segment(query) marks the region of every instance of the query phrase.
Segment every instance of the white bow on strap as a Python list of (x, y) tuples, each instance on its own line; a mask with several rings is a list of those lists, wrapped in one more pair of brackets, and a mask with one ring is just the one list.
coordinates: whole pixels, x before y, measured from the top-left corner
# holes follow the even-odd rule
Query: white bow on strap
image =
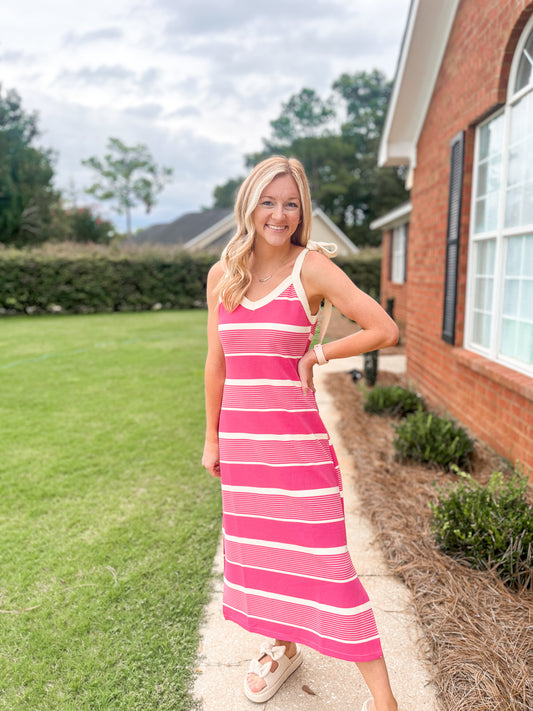
[[(330, 258), (332, 258), (336, 256), (338, 249), (336, 243), (318, 242), (309, 239), (306, 245), (308, 249), (319, 252)], [(320, 326), (320, 333), (319, 344), (322, 344), (331, 317), (332, 309), (332, 305), (329, 300), (325, 299), (322, 320)]]
[(335, 243), (319, 242), (311, 240), (308, 240), (307, 245), (306, 245), (308, 249), (319, 252), (331, 258), (335, 257), (337, 253), (338, 249), (337, 245)]
[[(278, 661), (284, 654), (286, 650), (286, 646), (274, 646), (269, 643), (264, 643), (260, 649), (261, 652), (259, 657), (251, 660), (249, 672), (257, 675), (262, 678), (266, 677), (268, 673), (270, 673), (273, 661)], [(272, 661), (262, 664), (259, 661), (266, 655), (270, 656)]]

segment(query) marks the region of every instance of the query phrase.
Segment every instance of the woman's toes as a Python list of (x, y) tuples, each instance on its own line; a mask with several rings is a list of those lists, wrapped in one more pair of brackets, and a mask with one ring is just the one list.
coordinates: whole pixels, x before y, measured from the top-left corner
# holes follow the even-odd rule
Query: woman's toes
[(264, 679), (255, 674), (249, 674), (247, 677), (247, 682), (248, 686), (253, 693), (257, 693), (262, 690), (266, 687), (266, 683)]

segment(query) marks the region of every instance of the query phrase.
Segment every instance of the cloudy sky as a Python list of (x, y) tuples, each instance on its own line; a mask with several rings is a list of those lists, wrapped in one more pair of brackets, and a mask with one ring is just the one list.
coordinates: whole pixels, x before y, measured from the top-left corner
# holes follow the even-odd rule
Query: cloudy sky
[[(304, 87), (314, 88), (325, 99), (339, 74), (379, 68), (393, 79), (410, 0), (131, 0), (91, 0), (85, 4), (66, 0), (16, 0), (0, 4), (0, 80), (3, 92), (14, 87), (22, 97), (24, 109), (39, 111), (40, 144), (57, 151), (56, 186), (77, 195), (77, 204), (95, 204), (83, 191), (94, 177), (80, 160), (104, 153), (107, 137), (118, 136), (127, 144), (146, 143), (158, 163), (174, 168), (174, 180), (163, 192), (149, 217), (139, 210), (134, 213), (134, 227), (169, 221), (188, 211), (211, 205), (214, 186), (244, 173), (243, 154), (261, 149), (261, 139), (270, 134), (269, 121), (279, 116), (281, 104)], [(123, 220), (104, 207), (102, 213), (124, 230)]]

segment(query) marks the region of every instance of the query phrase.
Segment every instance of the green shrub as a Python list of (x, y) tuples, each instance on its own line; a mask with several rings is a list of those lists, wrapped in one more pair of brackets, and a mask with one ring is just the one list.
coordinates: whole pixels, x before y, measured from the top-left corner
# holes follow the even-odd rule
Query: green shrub
[(494, 569), (506, 585), (516, 589), (533, 589), (533, 507), (526, 502), (527, 478), (516, 471), (509, 480), (505, 481), (501, 472), (494, 472), (486, 486), (479, 484), (469, 475), (455, 468), (462, 480), (446, 489), (439, 488), (439, 503), (431, 503), (432, 515), (431, 527), (437, 543), (444, 552), (456, 558), (466, 561), (475, 569)]
[(450, 420), (436, 415), (419, 410), (408, 415), (402, 422), (395, 426), (397, 435), (393, 443), (401, 460), (409, 459), (448, 468), (453, 464), (464, 467), (469, 465), (474, 447), (473, 441), (463, 429)]
[(421, 398), (415, 393), (407, 389), (397, 385), (391, 386), (377, 386), (373, 388), (366, 393), (364, 407), (365, 411), (377, 414), (384, 415), (405, 417), (409, 413), (415, 412), (423, 408), (423, 404)]
[(92, 313), (118, 311), (135, 311), (155, 309), (186, 309), (205, 306), (205, 293), (208, 269), (217, 259), (211, 255), (192, 255), (182, 252), (166, 255), (149, 253), (129, 254), (125, 252), (114, 253), (108, 249), (101, 252), (76, 252), (58, 255), (41, 252), (7, 250), (0, 253), (0, 314), (77, 313)]
[(377, 300), (380, 292), (381, 264), (381, 255), (372, 253), (372, 254), (352, 257), (336, 257), (335, 262), (349, 277), (358, 287)]

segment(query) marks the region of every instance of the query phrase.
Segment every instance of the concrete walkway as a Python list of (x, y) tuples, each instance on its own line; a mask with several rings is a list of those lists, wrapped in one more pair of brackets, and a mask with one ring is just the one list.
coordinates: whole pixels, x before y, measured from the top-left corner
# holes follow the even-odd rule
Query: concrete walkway
[[(359, 710), (369, 694), (354, 664), (323, 656), (311, 649), (304, 647), (304, 663), (271, 700), (264, 704), (255, 704), (247, 700), (242, 691), (243, 680), (248, 669), (249, 661), (258, 651), (263, 638), (246, 632), (234, 623), (224, 621), (222, 614), (222, 549), (221, 544), (215, 558), (213, 573), (214, 591), (206, 610), (198, 659), (198, 673), (194, 693), (204, 711), (306, 711)], [(380, 633), (393, 689), (403, 711), (436, 711), (435, 693), (430, 683), (430, 670), (421, 657), (419, 641), (420, 633), (412, 609), (410, 594), (398, 578), (392, 574), (384, 559), (371, 526), (361, 509), (354, 481), (354, 459), (346, 451), (336, 431), (337, 415), (323, 381), (327, 373), (348, 371), (354, 368), (362, 369), (362, 356), (330, 363), (315, 370), (316, 395), (320, 413), (329, 432), (339, 460), (343, 477), (348, 545), (357, 571), (370, 597)], [(380, 356), (379, 369), (402, 373), (405, 367), (404, 356)], [(304, 690), (304, 686), (316, 693), (312, 696)]]

